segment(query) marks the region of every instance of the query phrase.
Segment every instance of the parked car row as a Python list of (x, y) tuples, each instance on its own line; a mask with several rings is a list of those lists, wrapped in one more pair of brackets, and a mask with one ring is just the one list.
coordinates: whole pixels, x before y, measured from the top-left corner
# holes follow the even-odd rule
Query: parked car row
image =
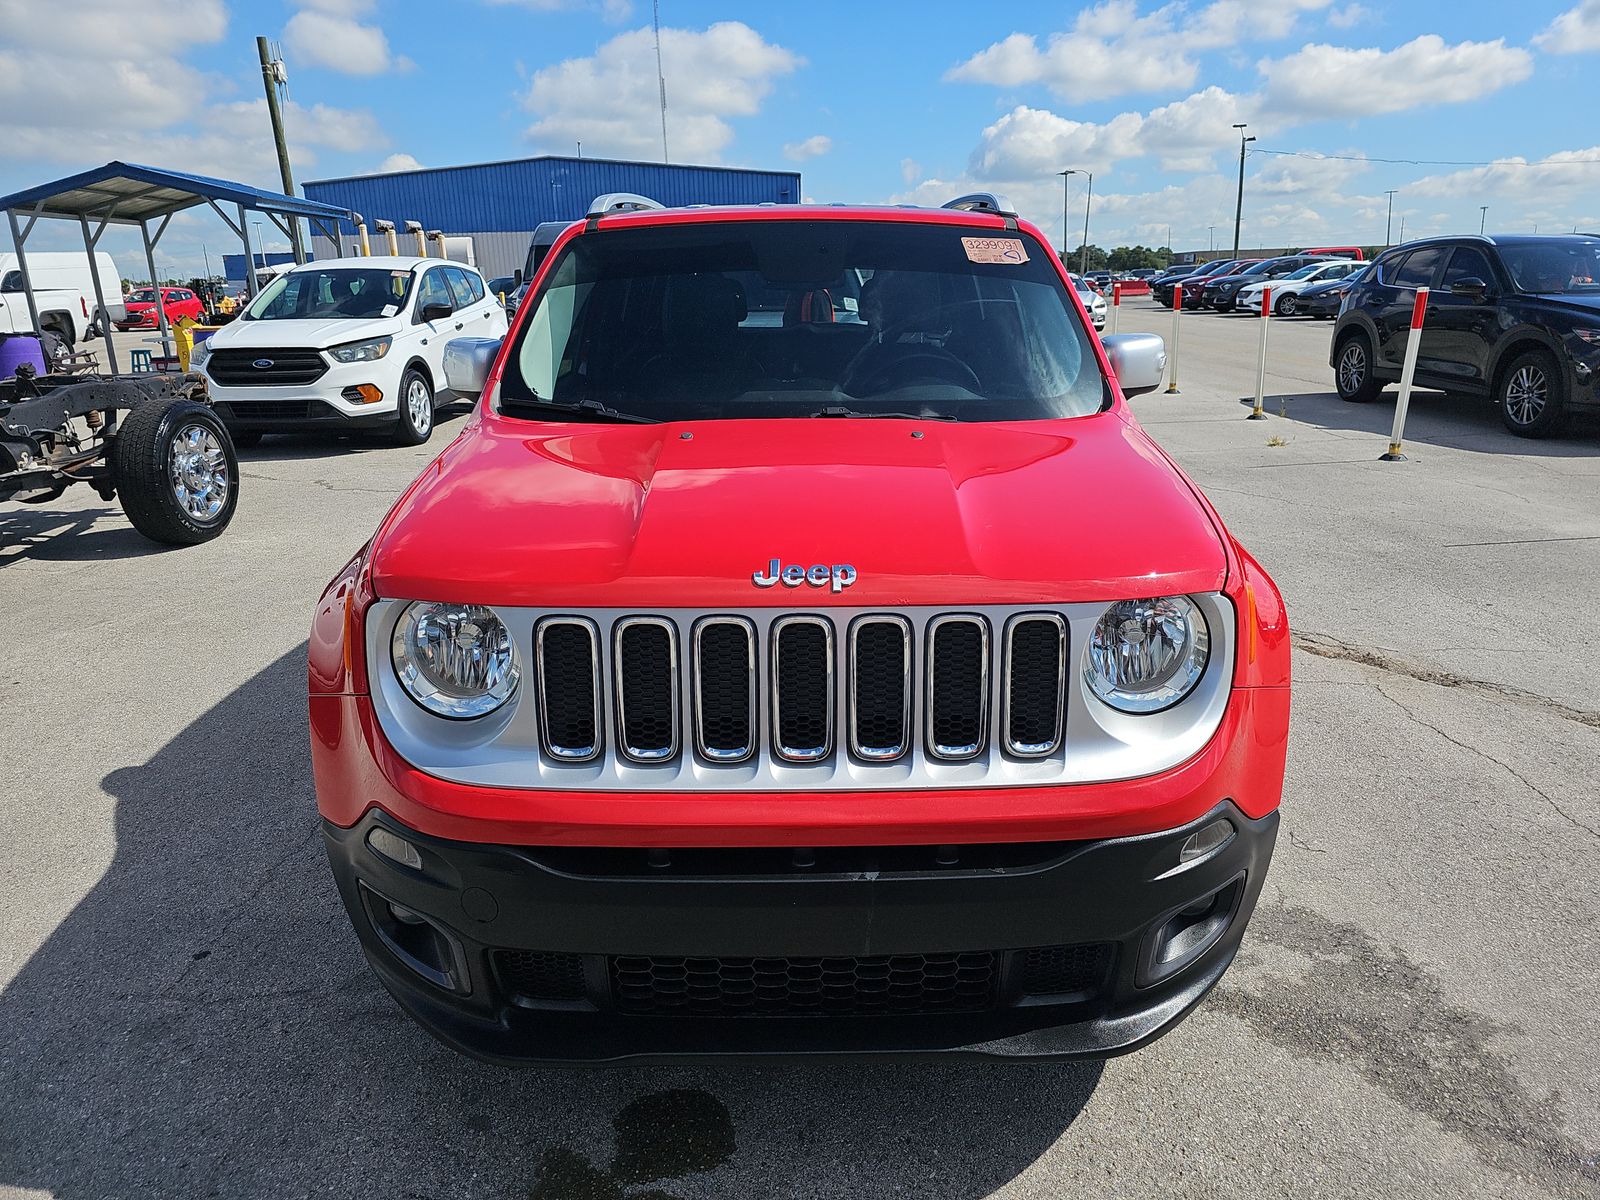
[(1288, 317), (1302, 312), (1300, 297), (1307, 290), (1320, 285), (1334, 284), (1362, 270), (1366, 264), (1355, 257), (1336, 257), (1322, 250), (1267, 258), (1222, 260), (1176, 268), (1152, 281), (1152, 293), (1159, 302), (1171, 307), (1180, 286), (1183, 306), (1186, 310), (1257, 311), (1270, 287), (1274, 314)]

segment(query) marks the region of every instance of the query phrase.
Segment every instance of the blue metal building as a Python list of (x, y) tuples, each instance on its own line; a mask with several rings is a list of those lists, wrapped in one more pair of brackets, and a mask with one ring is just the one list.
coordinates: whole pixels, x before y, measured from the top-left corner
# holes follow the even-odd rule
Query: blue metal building
[[(511, 275), (524, 261), (533, 229), (544, 221), (581, 219), (594, 196), (610, 192), (635, 192), (670, 206), (701, 204), (799, 203), (802, 194), (800, 173), (556, 156), (543, 156), (517, 160), (312, 181), (303, 184), (306, 198), (350, 208), (364, 216), (370, 230), (377, 219), (392, 221), (401, 230), (407, 221), (419, 221), (425, 229), (472, 238), (473, 261), (486, 276)], [(333, 254), (330, 240), (319, 238), (312, 243), (318, 258)], [(402, 236), (401, 253), (410, 253), (414, 243)]]
[[(230, 284), (242, 284), (245, 280), (245, 256), (241, 254), (226, 254), (222, 255), (224, 277)], [(258, 270), (264, 266), (273, 266), (293, 264), (295, 260), (292, 253), (284, 252), (257, 252), (252, 256)]]

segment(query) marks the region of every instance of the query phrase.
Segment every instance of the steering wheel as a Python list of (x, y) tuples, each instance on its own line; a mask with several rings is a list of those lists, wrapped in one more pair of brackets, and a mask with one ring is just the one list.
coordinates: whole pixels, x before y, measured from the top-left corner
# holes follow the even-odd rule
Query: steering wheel
[[(921, 342), (901, 345), (890, 339), (936, 312), (967, 306), (998, 303), (994, 301), (965, 300), (933, 309), (921, 310), (883, 329), (857, 353), (842, 373), (840, 387), (846, 393), (858, 396), (873, 395), (897, 384), (904, 385), (925, 378), (956, 384), (974, 392), (982, 392), (981, 381), (968, 365), (943, 347)], [(919, 376), (906, 374), (910, 366), (924, 373)]]

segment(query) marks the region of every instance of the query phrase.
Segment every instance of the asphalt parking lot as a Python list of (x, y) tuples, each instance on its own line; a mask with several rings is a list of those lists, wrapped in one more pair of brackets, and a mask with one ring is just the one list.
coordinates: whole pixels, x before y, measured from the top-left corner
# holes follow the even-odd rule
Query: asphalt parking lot
[[(1280, 847), (1240, 960), (1208, 1003), (1170, 1035), (1137, 1055), (1090, 1066), (854, 1065), (517, 1072), (483, 1066), (442, 1049), (400, 1014), (364, 965), (323, 859), (307, 759), (303, 668), (308, 615), (319, 591), (463, 418), (445, 413), (428, 447), (275, 437), (242, 455), (242, 502), (229, 532), (200, 548), (159, 552), (86, 488), (42, 506), (0, 506), (0, 594), (10, 617), (0, 716), (0, 1197), (344, 1196), (602, 1198), (769, 1196), (1353, 1196), (1576, 1197), (1600, 1195), (1600, 675), (1600, 486), (1600, 426), (1545, 443), (1513, 439), (1485, 404), (1422, 393), (1414, 400), (1405, 463), (1382, 464), (1394, 394), (1360, 408), (1336, 399), (1326, 358), (1331, 322), (1275, 322), (1266, 421), (1243, 420), (1254, 377), (1254, 319), (1185, 316), (1178, 396), (1143, 396), (1133, 407), (1284, 587), (1296, 635), (1295, 714)], [(1170, 313), (1138, 300), (1123, 309), (1121, 329), (1169, 332)]]

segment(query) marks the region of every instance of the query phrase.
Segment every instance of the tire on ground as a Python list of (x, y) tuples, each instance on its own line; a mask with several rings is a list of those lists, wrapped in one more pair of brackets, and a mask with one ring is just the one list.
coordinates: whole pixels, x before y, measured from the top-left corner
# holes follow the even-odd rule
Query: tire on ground
[[(208, 405), (193, 400), (148, 400), (122, 415), (109, 451), (112, 478), (122, 507), (132, 525), (149, 539), (170, 545), (193, 545), (213, 539), (225, 529), (233, 517), (237, 504), (239, 471), (234, 444), (222, 422)], [(196, 515), (180, 501), (176, 488), (174, 458), (180, 452), (176, 439), (190, 429), (198, 429), (216, 442), (222, 454), (224, 495), (219, 509), (211, 515)]]
[(1337, 392), (1342, 400), (1354, 403), (1365, 403), (1374, 400), (1382, 390), (1382, 385), (1373, 375), (1373, 355), (1371, 341), (1364, 332), (1358, 330), (1349, 334), (1339, 342), (1335, 360), (1335, 380)]
[[(397, 401), (397, 418), (393, 438), (399, 445), (418, 445), (428, 441), (434, 426), (434, 397), (433, 390), (425, 375), (414, 367), (408, 367), (402, 376)], [(411, 411), (410, 396), (414, 385), (420, 385), (427, 392), (427, 402), (415, 417)]]
[(1565, 423), (1566, 411), (1565, 380), (1561, 368), (1549, 353), (1540, 349), (1530, 349), (1517, 354), (1499, 373), (1494, 398), (1502, 423), (1513, 433), (1528, 438), (1546, 438), (1559, 434)]

